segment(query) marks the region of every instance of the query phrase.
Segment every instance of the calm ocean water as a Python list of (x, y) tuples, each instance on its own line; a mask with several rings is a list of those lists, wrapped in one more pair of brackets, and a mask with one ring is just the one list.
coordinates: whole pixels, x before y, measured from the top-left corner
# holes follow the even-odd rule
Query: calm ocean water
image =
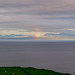
[(43, 68), (52, 70), (60, 72), (64, 72), (73, 73), (74, 75), (75, 71), (75, 42), (0, 42), (0, 66), (17, 66), (30, 67)]

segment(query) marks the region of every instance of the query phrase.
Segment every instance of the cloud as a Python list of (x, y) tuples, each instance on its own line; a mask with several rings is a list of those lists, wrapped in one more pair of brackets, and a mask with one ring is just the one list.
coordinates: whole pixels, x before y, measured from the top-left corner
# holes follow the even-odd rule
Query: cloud
[(68, 30), (75, 31), (75, 29), (71, 28), (73, 29), (66, 29)]
[(9, 39), (7, 38), (14, 39), (34, 39), (36, 36), (38, 39), (42, 39), (55, 40), (75, 40), (75, 34), (73, 33), (69, 33), (65, 32), (67, 33), (61, 32), (35, 32), (29, 31), (22, 29), (10, 29), (4, 30), (6, 29), (2, 30), (4, 29), (0, 29), (0, 39), (4, 39), (2, 38)]
[[(3, 28), (1, 29), (5, 28), (4, 31), (0, 31), (1, 33), (0, 32), (1, 36), (3, 33), (3, 35), (7, 34), (11, 35), (12, 34), (24, 34), (25, 31), (21, 32), (20, 32), (20, 29), (25, 30), (29, 31), (30, 32), (58, 32), (63, 33), (64, 31), (64, 33), (69, 31), (70, 34), (70, 31), (66, 29), (68, 29), (72, 30), (70, 29), (71, 27), (75, 28), (75, 2), (74, 0), (5, 0), (7, 1), (3, 0), (0, 0), (0, 28)], [(74, 33), (74, 31), (73, 29), (71, 33)], [(8, 30), (6, 29), (11, 29), (9, 33), (9, 31), (10, 30), (6, 31)], [(32, 34), (27, 33), (30, 35)], [(15, 29), (14, 31), (14, 28), (17, 28)], [(16, 30), (17, 29), (19, 29), (19, 30)], [(64, 29), (65, 27), (65, 31)], [(67, 35), (66, 33), (65, 35)]]
[[(18, 14), (21, 13), (19, 14), (27, 13), (31, 14), (44, 15), (57, 14), (68, 13), (75, 12), (74, 7), (75, 9), (75, 1), (74, 0), (70, 1), (72, 0), (65, 0), (67, 1), (63, 0), (64, 1), (60, 0), (54, 0), (56, 1), (52, 0), (15, 0), (11, 1), (13, 0), (8, 0), (5, 2), (4, 0), (2, 1), (0, 0), (0, 4), (1, 2), (0, 7), (0, 8), (5, 9), (9, 12), (7, 13), (12, 13), (16, 14), (14, 13)], [(13, 10), (17, 11), (15, 12), (10, 12)]]
[(75, 34), (69, 33), (60, 33), (62, 32), (56, 34), (54, 33), (48, 33), (44, 35), (47, 36), (55, 36), (58, 37), (56, 36), (67, 37), (75, 37)]

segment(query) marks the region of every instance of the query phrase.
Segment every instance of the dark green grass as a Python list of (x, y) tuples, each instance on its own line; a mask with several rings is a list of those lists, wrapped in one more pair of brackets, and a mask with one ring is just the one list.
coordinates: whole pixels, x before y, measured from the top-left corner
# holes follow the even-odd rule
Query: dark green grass
[(28, 75), (19, 67), (0, 67), (0, 75)]
[(72, 75), (67, 73), (66, 74), (64, 73), (55, 72), (51, 70), (40, 69), (30, 68), (32, 67), (27, 68), (17, 67), (0, 67), (0, 75)]
[(28, 67), (30, 68), (23, 68), (23, 70), (27, 72), (31, 75), (70, 75), (72, 74), (64, 73), (55, 72), (51, 70), (39, 69), (32, 68)]

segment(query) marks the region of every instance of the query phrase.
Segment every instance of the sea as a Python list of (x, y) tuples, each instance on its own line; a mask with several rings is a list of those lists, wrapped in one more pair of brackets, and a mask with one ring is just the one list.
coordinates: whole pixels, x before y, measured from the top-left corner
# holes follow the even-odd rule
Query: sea
[(41, 69), (47, 69), (52, 70), (58, 72), (64, 73), (68, 73), (75, 74), (75, 42), (71, 41), (52, 41), (54, 42), (50, 41), (0, 41), (0, 64), (1, 68), (3, 66), (14, 66), (29, 67), (33, 67)]

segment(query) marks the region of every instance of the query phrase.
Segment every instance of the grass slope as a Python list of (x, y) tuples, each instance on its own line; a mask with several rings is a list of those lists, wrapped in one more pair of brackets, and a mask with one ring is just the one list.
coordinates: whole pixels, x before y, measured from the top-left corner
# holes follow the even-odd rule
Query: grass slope
[(28, 75), (19, 67), (0, 67), (0, 75)]
[(64, 73), (55, 72), (51, 70), (39, 69), (32, 68), (28, 67), (30, 68), (24, 68), (22, 69), (30, 74), (28, 75), (70, 75), (72, 74)]
[(29, 67), (29, 68), (15, 67), (0, 67), (0, 75), (72, 75), (67, 73), (66, 74), (64, 73), (55, 72), (50, 70), (38, 69), (33, 68)]

